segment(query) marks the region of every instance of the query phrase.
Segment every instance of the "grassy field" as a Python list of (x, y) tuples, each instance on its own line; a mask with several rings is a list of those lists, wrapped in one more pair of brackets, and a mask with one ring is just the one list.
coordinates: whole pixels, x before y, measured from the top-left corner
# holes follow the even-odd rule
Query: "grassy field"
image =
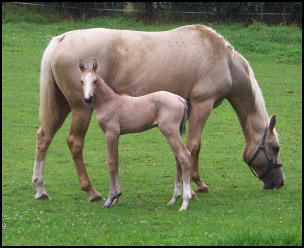
[[(11, 22), (6, 19), (2, 26), (2, 245), (9, 245), (240, 245), (302, 245), (302, 34), (300, 28), (282, 26), (270, 27), (257, 23), (251, 26), (210, 24), (249, 60), (263, 93), (269, 114), (277, 114), (277, 130), (280, 134), (281, 156), (284, 166), (286, 184), (281, 190), (262, 191), (262, 185), (251, 173), (241, 157), (244, 140), (237, 116), (227, 101), (213, 111), (204, 130), (199, 162), (201, 175), (212, 191), (208, 194), (199, 194), (200, 201), (190, 202), (187, 212), (177, 212), (182, 200), (172, 207), (166, 206), (173, 193), (176, 172), (173, 154), (167, 142), (157, 129), (141, 133), (122, 136), (120, 140), (120, 175), (123, 194), (118, 203), (109, 209), (102, 208), (102, 203), (89, 203), (87, 194), (80, 190), (78, 179), (66, 141), (71, 119), (70, 115), (56, 135), (48, 152), (45, 170), (45, 188), (52, 198), (52, 201), (34, 201), (35, 190), (31, 184), (35, 150), (35, 137), (39, 122), (38, 114), (39, 104), (39, 76), (41, 56), (51, 37), (72, 29), (96, 27), (143, 30), (164, 30), (176, 27), (182, 24), (145, 26), (141, 23), (120, 19), (97, 19), (82, 23), (67, 21), (42, 25), (28, 22)], [(104, 135), (93, 116), (85, 141), (84, 156), (92, 183), (101, 194), (106, 197), (109, 189), (109, 179), (105, 161), (106, 155)]]

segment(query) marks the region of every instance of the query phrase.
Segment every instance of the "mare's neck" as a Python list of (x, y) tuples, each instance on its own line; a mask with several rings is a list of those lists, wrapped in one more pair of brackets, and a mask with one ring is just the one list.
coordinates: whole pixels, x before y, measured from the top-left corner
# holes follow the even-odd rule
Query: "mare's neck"
[(266, 109), (261, 109), (256, 107), (254, 102), (251, 102), (252, 99), (243, 97), (239, 99), (233, 98), (229, 100), (236, 112), (238, 116), (242, 129), (246, 143), (243, 152), (243, 159), (245, 162), (249, 162), (252, 153), (256, 148), (256, 146), (260, 143), (266, 126), (268, 122), (268, 117)]
[(262, 94), (262, 93), (254, 77), (253, 72), (249, 65), (247, 61), (246, 61), (245, 65), (247, 70), (246, 77), (242, 77), (242, 80), (236, 80), (232, 83), (234, 84), (232, 93), (228, 100), (231, 104), (236, 112), (238, 116), (242, 129), (246, 143), (244, 148), (243, 157), (244, 161), (248, 160), (248, 152), (256, 147), (261, 141), (264, 131), (269, 119)]
[(230, 98), (232, 99), (229, 99), (231, 104), (234, 108), (238, 116), (242, 129), (246, 143), (249, 144), (253, 142), (256, 142), (260, 140), (260, 137), (263, 133), (268, 122), (268, 116), (266, 110), (262, 110), (253, 105), (256, 103), (249, 101), (252, 99), (246, 99), (242, 98), (240, 99)]

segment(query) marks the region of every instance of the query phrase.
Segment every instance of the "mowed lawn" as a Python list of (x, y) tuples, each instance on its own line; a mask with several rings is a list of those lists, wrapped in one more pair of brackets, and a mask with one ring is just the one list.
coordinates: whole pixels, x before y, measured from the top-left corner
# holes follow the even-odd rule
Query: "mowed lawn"
[[(2, 241), (3, 245), (238, 245), (302, 245), (302, 43), (302, 31), (294, 27), (269, 27), (256, 24), (247, 28), (236, 25), (214, 25), (213, 28), (223, 35), (239, 51), (249, 60), (263, 93), (268, 113), (277, 115), (277, 130), (279, 134), (281, 159), (284, 165), (286, 184), (282, 189), (266, 191), (262, 189), (262, 183), (254, 177), (242, 159), (244, 139), (237, 116), (227, 101), (212, 112), (205, 127), (202, 139), (202, 148), (199, 159), (201, 176), (212, 191), (208, 194), (198, 194), (200, 201), (190, 202), (187, 212), (178, 212), (181, 200), (171, 207), (166, 206), (173, 193), (176, 172), (173, 154), (167, 141), (156, 128), (146, 132), (121, 136), (119, 145), (120, 175), (123, 193), (118, 203), (107, 209), (102, 208), (102, 202), (88, 203), (88, 195), (81, 191), (75, 168), (66, 141), (71, 119), (70, 115), (55, 137), (48, 151), (45, 168), (45, 189), (53, 199), (49, 201), (34, 201), (35, 191), (31, 183), (34, 160), (36, 132), (39, 126), (39, 77), (41, 56), (51, 37), (72, 29), (95, 27), (124, 28), (140, 30), (166, 30), (180, 25), (170, 25), (146, 26), (134, 23), (125, 23), (119, 19), (119, 22), (107, 21), (80, 23), (66, 22), (43, 25), (27, 23), (2, 23)], [(106, 198), (109, 190), (109, 178), (106, 163), (106, 149), (104, 135), (97, 123), (94, 113), (85, 141), (84, 157), (89, 175), (94, 186)], [(186, 135), (182, 138), (186, 141)]]

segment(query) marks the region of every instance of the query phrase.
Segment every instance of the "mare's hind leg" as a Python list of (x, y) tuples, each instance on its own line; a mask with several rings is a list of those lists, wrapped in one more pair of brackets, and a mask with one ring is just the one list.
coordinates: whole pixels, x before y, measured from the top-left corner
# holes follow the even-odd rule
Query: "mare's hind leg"
[(52, 118), (50, 123), (46, 123), (46, 122), (42, 120), (42, 126), (38, 129), (36, 139), (36, 149), (35, 160), (32, 178), (32, 183), (38, 192), (34, 195), (36, 200), (41, 199), (50, 199), (49, 195), (48, 195), (43, 186), (44, 182), (44, 166), (46, 154), (50, 144), (56, 132), (60, 128), (67, 116), (70, 111), (70, 108), (68, 104), (65, 99), (61, 99), (60, 104), (58, 107), (58, 111), (52, 111), (58, 115)]
[(187, 147), (191, 154), (191, 161), (192, 173), (191, 178), (196, 184), (196, 191), (201, 192), (210, 192), (208, 186), (201, 180), (198, 165), (199, 155), (201, 143), (201, 133), (213, 107), (213, 101), (204, 101), (206, 102), (191, 103), (190, 112), (187, 142)]
[(87, 172), (84, 164), (83, 155), (83, 150), (85, 135), (87, 131), (91, 117), (93, 109), (89, 108), (82, 108), (80, 109), (76, 109), (72, 110), (72, 120), (69, 135), (67, 139), (67, 143), (71, 152), (76, 168), (77, 173), (79, 178), (80, 184), (82, 190), (87, 192), (90, 196), (89, 201), (103, 200), (102, 196), (95, 190), (91, 183)]

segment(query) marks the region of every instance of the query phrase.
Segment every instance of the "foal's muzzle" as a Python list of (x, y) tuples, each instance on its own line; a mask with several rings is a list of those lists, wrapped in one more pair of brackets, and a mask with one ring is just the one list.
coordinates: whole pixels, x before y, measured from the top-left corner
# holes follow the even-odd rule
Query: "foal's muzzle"
[(84, 102), (89, 105), (92, 103), (93, 97), (91, 96), (88, 98), (84, 98)]

